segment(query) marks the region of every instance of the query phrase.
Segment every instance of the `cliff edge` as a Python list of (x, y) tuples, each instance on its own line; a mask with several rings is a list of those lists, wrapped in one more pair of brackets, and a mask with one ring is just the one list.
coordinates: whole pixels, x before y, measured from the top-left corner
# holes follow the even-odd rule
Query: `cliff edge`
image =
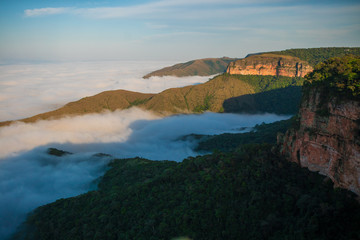
[(283, 135), (278, 134), (278, 145), (280, 154), (290, 161), (296, 162), (301, 166), (328, 176), (335, 184), (335, 186), (348, 189), (360, 196), (360, 57), (347, 56), (342, 58), (333, 58), (317, 66), (313, 72), (307, 75), (304, 83), (302, 100), (298, 115), (297, 124)]
[(296, 57), (282, 55), (272, 54), (262, 54), (260, 55), (253, 55), (230, 63), (225, 71), (230, 74), (253, 75), (270, 75), (275, 76), (298, 77), (303, 77), (314, 69), (305, 61), (303, 61)]

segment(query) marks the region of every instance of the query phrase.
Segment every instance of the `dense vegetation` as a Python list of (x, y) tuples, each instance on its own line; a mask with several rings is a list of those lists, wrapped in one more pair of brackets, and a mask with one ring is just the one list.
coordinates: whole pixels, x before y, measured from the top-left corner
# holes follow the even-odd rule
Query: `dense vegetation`
[(254, 90), (256, 93), (283, 88), (290, 86), (302, 86), (303, 84), (304, 79), (296, 77), (296, 78), (281, 76), (258, 75), (235, 75), (223, 74), (228, 76), (244, 82), (250, 85), (254, 88)]
[(321, 62), (323, 62), (328, 59), (330, 58), (337, 57), (342, 57), (348, 54), (358, 55), (359, 57), (360, 53), (360, 48), (358, 47), (326, 47), (322, 48), (318, 48), (298, 49), (291, 49), (279, 51), (269, 52), (271, 53), (284, 55), (288, 55), (300, 58), (302, 60), (307, 61), (310, 65), (314, 66)]
[(196, 239), (360, 239), (360, 206), (352, 197), (351, 193), (338, 189), (334, 190), (330, 181), (317, 174), (301, 168), (294, 164), (280, 159), (271, 153), (268, 145), (249, 145), (229, 154), (219, 153), (194, 158), (190, 157), (179, 163), (166, 161), (151, 161), (139, 158), (116, 160), (110, 164), (111, 168), (102, 179), (98, 190), (72, 198), (59, 200), (54, 203), (39, 207), (29, 218), (14, 239), (35, 239), (40, 240), (75, 239), (169, 239), (179, 236), (185, 236)]
[(360, 56), (347, 55), (347, 56), (340, 58), (332, 58), (316, 66), (313, 72), (306, 76), (305, 90), (315, 86), (320, 86), (327, 89), (328, 93), (332, 93), (341, 96), (348, 96), (358, 98), (360, 98)]
[(254, 127), (250, 132), (240, 133), (233, 133), (235, 134), (228, 133), (217, 135), (208, 136), (200, 135), (191, 135), (188, 137), (193, 137), (200, 140), (196, 149), (198, 151), (218, 151), (229, 152), (234, 151), (241, 146), (247, 144), (261, 144), (265, 143), (270, 144), (276, 144), (276, 140), (277, 133), (285, 133), (287, 129), (291, 126), (295, 120), (295, 118), (291, 118), (291, 119), (279, 121), (272, 123), (267, 124), (263, 123)]

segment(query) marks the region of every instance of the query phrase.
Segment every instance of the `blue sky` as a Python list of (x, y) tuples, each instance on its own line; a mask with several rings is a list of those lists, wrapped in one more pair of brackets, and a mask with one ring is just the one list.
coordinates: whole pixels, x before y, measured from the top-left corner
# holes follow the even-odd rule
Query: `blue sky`
[(336, 46), (360, 46), (360, 1), (342, 0), (297, 1), (281, 0), (145, 0), (101, 1), (91, 0), (87, 1), (51, 0), (0, 0), (0, 61), (35, 61), (112, 60), (187, 60), (196, 58), (229, 56), (230, 57), (244, 57), (247, 53), (295, 48), (302, 48)]

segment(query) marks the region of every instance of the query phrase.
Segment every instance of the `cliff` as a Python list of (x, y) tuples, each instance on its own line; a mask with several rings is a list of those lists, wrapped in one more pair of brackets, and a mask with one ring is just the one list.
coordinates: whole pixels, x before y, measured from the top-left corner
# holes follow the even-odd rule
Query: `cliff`
[(263, 54), (259, 55), (253, 55), (230, 63), (225, 71), (230, 74), (253, 75), (269, 75), (276, 76), (299, 77), (304, 77), (308, 73), (312, 71), (313, 69), (307, 62), (303, 61), (296, 57), (282, 55), (270, 54)]
[(160, 76), (158, 77), (167, 76), (174, 76), (178, 77), (193, 76), (208, 76), (224, 72), (227, 68), (228, 64), (237, 59), (224, 57), (222, 58), (211, 58), (199, 59), (177, 64), (154, 71), (144, 76), (143, 78), (149, 78), (153, 76)]
[(326, 62), (314, 70), (314, 72), (308, 76), (307, 82), (304, 83), (303, 97), (298, 115), (298, 126), (288, 130), (285, 135), (278, 135), (279, 153), (289, 160), (297, 163), (301, 166), (320, 173), (329, 177), (335, 184), (335, 186), (348, 189), (360, 196), (360, 86), (359, 75), (360, 58), (346, 57), (342, 59), (333, 59)]

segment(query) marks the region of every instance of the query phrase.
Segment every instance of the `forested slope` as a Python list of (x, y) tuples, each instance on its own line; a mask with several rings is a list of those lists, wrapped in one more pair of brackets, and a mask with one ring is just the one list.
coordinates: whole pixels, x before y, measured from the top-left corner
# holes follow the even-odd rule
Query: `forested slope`
[(342, 57), (349, 54), (360, 56), (360, 48), (358, 47), (323, 47), (321, 48), (310, 48), (290, 49), (279, 51), (267, 52), (265, 53), (270, 53), (283, 55), (287, 55), (300, 58), (302, 60), (306, 61), (313, 66), (317, 65), (318, 63), (323, 62), (328, 59), (330, 58), (337, 57)]
[(319, 175), (300, 168), (295, 164), (280, 159), (269, 151), (269, 147), (260, 144), (240, 148), (235, 152), (229, 154), (217, 153), (200, 157), (186, 159), (182, 162), (152, 161), (137, 158), (116, 160), (110, 164), (111, 168), (102, 179), (97, 190), (73, 198), (63, 199), (36, 209), (13, 239), (35, 239), (40, 240), (75, 239), (169, 239), (180, 236), (186, 236), (194, 239), (358, 239), (360, 235), (360, 205), (353, 199), (353, 195), (345, 190), (333, 189), (331, 182)]

